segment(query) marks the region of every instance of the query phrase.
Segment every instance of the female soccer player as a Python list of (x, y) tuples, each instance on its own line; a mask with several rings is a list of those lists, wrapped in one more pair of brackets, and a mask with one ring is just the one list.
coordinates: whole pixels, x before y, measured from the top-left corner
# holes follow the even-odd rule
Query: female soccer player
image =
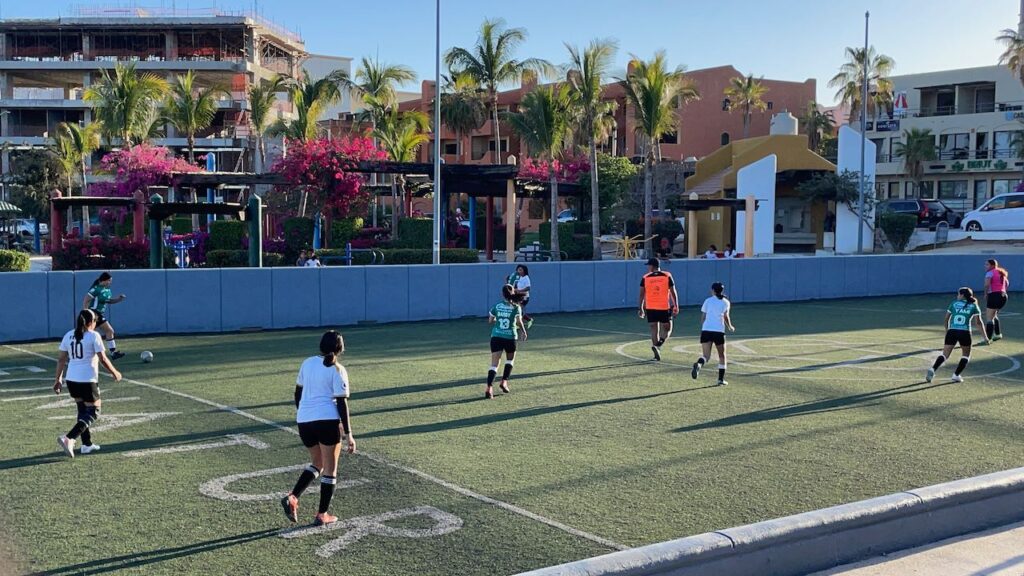
[(943, 351), (936, 359), (933, 365), (926, 373), (926, 381), (931, 382), (940, 366), (947, 360), (956, 345), (961, 347), (962, 355), (951, 382), (958, 383), (963, 382), (962, 374), (969, 363), (972, 343), (971, 321), (975, 321), (986, 338), (986, 344), (989, 340), (981, 320), (981, 313), (972, 289), (968, 287), (963, 287), (958, 290), (957, 299), (948, 308), (945, 319), (945, 324), (947, 329)]
[(349, 454), (356, 452), (356, 444), (351, 431), (348, 403), (349, 391), (349, 382), (346, 370), (338, 361), (338, 357), (344, 350), (344, 343), (341, 335), (332, 329), (323, 334), (320, 343), (320, 355), (308, 358), (301, 364), (294, 393), (300, 439), (309, 452), (312, 462), (301, 474), (292, 491), (281, 500), (285, 515), (291, 522), (297, 522), (299, 497), (319, 475), (321, 484), (319, 506), (314, 522), (316, 526), (337, 522), (337, 517), (328, 513), (335, 486), (338, 460), (341, 453), (341, 441), (345, 440)]
[(679, 303), (678, 294), (671, 274), (660, 270), (660, 261), (656, 258), (650, 258), (647, 263), (648, 273), (642, 276), (638, 302), (638, 313), (640, 318), (646, 318), (648, 322), (652, 344), (651, 348), (655, 361), (661, 361), (661, 348), (671, 335), (673, 324), (673, 319), (679, 312)]
[(59, 347), (60, 353), (53, 388), (56, 394), (60, 394), (65, 376), (69, 395), (75, 400), (78, 420), (68, 433), (57, 438), (58, 444), (67, 456), (73, 458), (76, 439), (80, 436), (82, 440), (81, 453), (86, 454), (100, 449), (99, 444), (93, 444), (89, 427), (98, 417), (101, 404), (98, 382), (98, 365), (102, 364), (117, 382), (123, 377), (106, 356), (103, 343), (98, 333), (95, 332), (97, 316), (92, 310), (84, 309), (77, 316), (75, 329), (66, 333)]
[(488, 322), (493, 325), (491, 332), (490, 346), (491, 352), (491, 364), (488, 374), (485, 399), (493, 399), (493, 382), (497, 374), (497, 367), (503, 352), (507, 355), (499, 388), (506, 394), (510, 392), (508, 381), (512, 372), (520, 330), (524, 341), (527, 339), (527, 329), (523, 322), (522, 310), (519, 303), (520, 299), (512, 285), (505, 285), (502, 289), (503, 301), (494, 305), (489, 314)]
[(719, 359), (718, 372), (718, 386), (726, 386), (725, 375), (727, 366), (725, 330), (732, 332), (736, 331), (730, 319), (731, 304), (724, 294), (725, 285), (720, 282), (716, 282), (711, 285), (711, 292), (712, 296), (706, 299), (701, 308), (702, 316), (702, 330), (700, 336), (700, 342), (702, 346), (702, 356), (694, 363), (691, 373), (692, 378), (696, 379), (700, 371), (710, 356), (712, 344), (716, 347)]
[(83, 301), (83, 308), (91, 309), (97, 316), (97, 326), (103, 332), (108, 345), (112, 360), (117, 360), (123, 357), (124, 353), (117, 351), (114, 330), (112, 326), (105, 317), (108, 304), (116, 304), (125, 300), (127, 295), (121, 294), (114, 298), (110, 289), (113, 277), (108, 272), (104, 272), (94, 281)]
[(530, 299), (531, 281), (530, 282), (528, 267), (525, 265), (518, 265), (514, 273), (508, 276), (506, 283), (514, 288), (515, 292), (521, 299), (520, 305), (523, 310), (523, 319), (527, 329), (531, 328), (533, 322), (532, 317), (525, 313), (525, 308)]
[(1007, 271), (999, 265), (998, 261), (990, 258), (986, 263), (986, 271), (984, 285), (986, 296), (986, 308), (985, 312), (986, 320), (986, 335), (992, 341), (1000, 340), (1002, 336), (998, 313), (1007, 304), (1009, 283)]

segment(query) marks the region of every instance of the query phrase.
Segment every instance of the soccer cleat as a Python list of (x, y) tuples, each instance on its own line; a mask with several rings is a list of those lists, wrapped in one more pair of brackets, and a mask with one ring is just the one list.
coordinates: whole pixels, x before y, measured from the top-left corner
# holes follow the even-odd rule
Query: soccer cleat
[(328, 513), (318, 513), (315, 518), (314, 523), (315, 526), (321, 526), (334, 523), (338, 521), (338, 518)]
[(992, 338), (991, 337), (991, 341), (997, 341), (1002, 339), (1004, 337), (1000, 334), (994, 334)]
[(60, 436), (57, 440), (59, 446), (64, 453), (70, 458), (74, 458), (74, 451), (75, 441), (64, 436)]
[(93, 444), (91, 445), (82, 445), (80, 448), (80, 454), (87, 454), (101, 450), (101, 446), (97, 444)]
[(500, 388), (502, 392), (506, 394), (510, 393), (510, 390), (509, 385), (507, 381), (502, 381), (500, 384)]
[(651, 346), (651, 349), (653, 353), (654, 357), (654, 361), (661, 361), (661, 356), (659, 348), (656, 346)]
[(118, 351), (114, 351), (111, 355), (111, 360), (117, 360), (124, 357), (125, 353)]
[(691, 372), (692, 379), (697, 379), (698, 376), (701, 369), (701, 367), (700, 363), (694, 363)]
[(485, 399), (493, 399), (494, 396), (492, 387), (488, 386), (485, 391), (484, 395)]
[(925, 378), (926, 382), (930, 383), (932, 382), (935, 375), (935, 369), (933, 368), (929, 368), (926, 373), (926, 377)]
[(281, 499), (281, 505), (288, 520), (294, 523), (298, 521), (298, 499), (292, 494), (288, 494), (287, 496)]
[(534, 321), (531, 317), (525, 321), (525, 326), (527, 330), (531, 329), (533, 325)]
[(727, 386), (728, 384), (728, 382), (724, 380), (719, 380), (717, 383), (718, 386)]
[(954, 374), (952, 377), (951, 381), (954, 383), (961, 383), (964, 381), (962, 376)]

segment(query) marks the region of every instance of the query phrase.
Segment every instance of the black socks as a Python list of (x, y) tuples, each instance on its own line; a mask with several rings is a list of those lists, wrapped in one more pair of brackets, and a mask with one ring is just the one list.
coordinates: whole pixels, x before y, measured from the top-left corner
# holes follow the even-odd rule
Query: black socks
[(724, 365), (720, 365), (718, 369), (718, 380), (720, 381), (724, 381), (726, 371), (726, 367)]
[(492, 386), (497, 373), (497, 366), (492, 366), (488, 372), (488, 377), (487, 382), (488, 388)]
[(990, 321), (985, 323), (985, 329), (987, 337), (990, 339), (992, 338), (995, 332), (995, 321)]
[(504, 366), (502, 380), (507, 381), (512, 373), (513, 368), (513, 364), (511, 361), (507, 361)]
[(81, 432), (81, 436), (82, 444), (85, 446), (92, 446), (91, 434), (90, 430), (87, 428)]
[(304, 469), (294, 487), (291, 494), (298, 498), (319, 475), (321, 471), (311, 464)]
[(327, 512), (335, 489), (336, 481), (336, 477), (323, 475), (321, 479), (320, 499), (318, 513), (322, 514)]
[(934, 370), (938, 370), (941, 365), (946, 361), (946, 357), (942, 355), (939, 355), (933, 364), (932, 369)]
[(1001, 330), (1000, 321), (998, 317), (993, 320), (994, 335), (1000, 335), (1001, 337)]
[(966, 368), (970, 360), (970, 357), (966, 356), (961, 358), (955, 371), (955, 375), (960, 376)]
[(79, 420), (66, 435), (68, 439), (75, 439), (79, 437), (87, 428), (87, 424), (83, 421)]

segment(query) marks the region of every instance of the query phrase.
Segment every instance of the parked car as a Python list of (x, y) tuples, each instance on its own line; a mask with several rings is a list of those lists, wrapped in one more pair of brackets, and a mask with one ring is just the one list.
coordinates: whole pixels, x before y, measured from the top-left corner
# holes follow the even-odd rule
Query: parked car
[(557, 219), (559, 223), (573, 222), (577, 220), (577, 217), (572, 209), (565, 209), (558, 213)]
[(959, 213), (938, 200), (904, 199), (902, 200), (889, 200), (881, 202), (878, 207), (879, 213), (889, 213), (912, 214), (916, 215), (918, 219), (917, 227), (926, 227), (933, 230), (939, 222), (946, 222), (952, 227), (959, 227), (963, 218)]
[(981, 206), (965, 215), (963, 218), (964, 230), (972, 231), (1024, 230), (1024, 193), (1010, 193), (996, 196), (989, 200)]
[[(34, 235), (34, 225), (32, 219), (18, 219), (16, 222), (16, 230), (19, 235), (30, 238)], [(45, 223), (40, 223), (40, 234), (44, 236), (49, 234), (48, 225)]]

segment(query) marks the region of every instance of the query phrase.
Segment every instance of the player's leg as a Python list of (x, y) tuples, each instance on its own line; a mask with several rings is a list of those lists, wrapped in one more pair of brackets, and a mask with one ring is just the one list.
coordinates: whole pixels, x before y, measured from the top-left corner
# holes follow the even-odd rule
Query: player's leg
[(961, 349), (962, 353), (961, 358), (955, 370), (952, 381), (958, 383), (963, 381), (962, 375), (967, 367), (970, 360), (972, 345), (968, 335), (966, 339), (961, 342)]
[(94, 401), (92, 404), (94, 412), (90, 414), (89, 404), (85, 403), (86, 416), (89, 417), (90, 423), (82, 432), (80, 437), (82, 442), (80, 450), (81, 454), (88, 454), (100, 450), (101, 445), (93, 443), (90, 428), (93, 422), (98, 418), (102, 402), (99, 396), (98, 385), (93, 385), (92, 397)]
[(673, 327), (673, 322), (671, 318), (666, 322), (662, 322), (659, 327), (660, 327), (659, 334), (659, 338), (657, 346), (658, 346), (659, 350), (663, 344), (669, 339), (672, 333)]
[(986, 335), (990, 341), (995, 336), (995, 330), (997, 310), (991, 306), (994, 295), (990, 294), (988, 300), (985, 312), (985, 327)]
[(108, 347), (112, 360), (116, 360), (122, 358), (125, 353), (118, 351), (115, 338), (115, 332), (110, 322), (104, 319), (104, 322), (97, 326), (103, 334), (104, 339)]
[(654, 355), (654, 360), (660, 360), (660, 352), (658, 348), (658, 344), (660, 337), (660, 324), (657, 318), (651, 319), (650, 314), (658, 314), (654, 311), (648, 311), (647, 316), (651, 341), (651, 348)]
[(701, 340), (702, 354), (694, 364), (691, 371), (691, 375), (693, 379), (696, 379), (707, 360), (710, 356), (712, 344), (711, 339), (706, 338), (706, 334), (702, 333)]
[(936, 372), (947, 359), (952, 352), (955, 345), (955, 336), (951, 334), (953, 332), (948, 330), (946, 337), (945, 344), (941, 353), (935, 360), (932, 366), (928, 370), (926, 374), (926, 381), (930, 383), (933, 379)]
[[(323, 467), (323, 473), (321, 477), (320, 498), (317, 516), (314, 523), (318, 525), (327, 524), (337, 521), (337, 517), (327, 513), (336, 487), (337, 464), (342, 448), (339, 428), (337, 438), (334, 444), (321, 444), (320, 448)], [(328, 441), (334, 441), (333, 437)]]
[(492, 337), (491, 344), (491, 360), (487, 380), (487, 385), (485, 391), (485, 398), (489, 399), (493, 397), (493, 382), (497, 374), (498, 364), (501, 358), (503, 348), (500, 342), (497, 342), (498, 339)]
[(722, 386), (727, 385), (727, 381), (725, 380), (725, 376), (727, 367), (726, 348), (725, 340), (723, 335), (720, 341), (716, 341), (715, 344), (718, 354), (719, 361), (718, 370), (718, 385)]
[(500, 388), (504, 394), (510, 393), (509, 379), (513, 370), (514, 361), (516, 354), (516, 350), (514, 346), (506, 350), (506, 361), (504, 365), (502, 377), (500, 384)]
[(312, 433), (309, 422), (299, 424), (300, 439), (306, 447), (310, 455), (311, 464), (303, 470), (293, 488), (280, 502), (287, 518), (292, 522), (297, 522), (299, 498), (312, 482), (318, 478), (323, 467), (321, 450)]

